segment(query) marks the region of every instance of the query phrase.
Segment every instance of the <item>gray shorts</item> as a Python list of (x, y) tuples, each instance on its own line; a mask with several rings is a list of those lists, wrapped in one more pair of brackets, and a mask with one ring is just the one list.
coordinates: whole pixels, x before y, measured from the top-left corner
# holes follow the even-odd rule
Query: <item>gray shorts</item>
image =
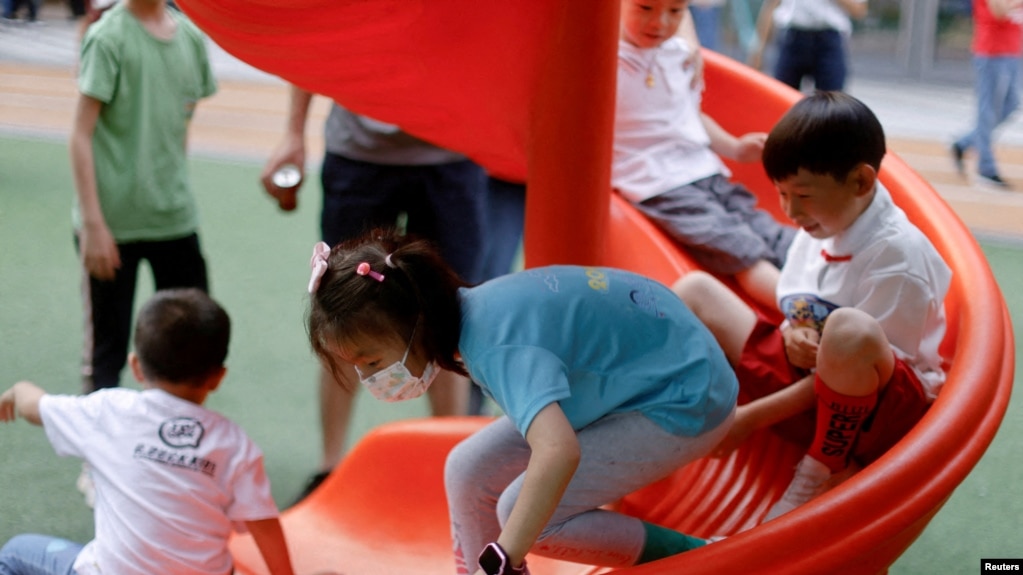
[(795, 234), (795, 228), (781, 224), (769, 213), (756, 207), (757, 198), (740, 184), (731, 182), (721, 175), (715, 175), (668, 191), (635, 204), (637, 208), (669, 236), (682, 245), (701, 267), (715, 274), (733, 275), (751, 267), (760, 260), (766, 260), (780, 268), (784, 262), (788, 248)]

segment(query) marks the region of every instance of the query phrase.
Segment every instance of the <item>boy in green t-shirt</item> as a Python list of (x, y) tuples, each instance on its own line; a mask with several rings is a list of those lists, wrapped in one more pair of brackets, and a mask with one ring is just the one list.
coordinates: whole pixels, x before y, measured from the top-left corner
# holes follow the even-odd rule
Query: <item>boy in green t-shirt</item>
[(201, 32), (179, 12), (168, 8), (165, 0), (125, 0), (107, 11), (86, 33), (80, 55), (78, 86), (80, 91), (69, 146), (76, 193), (73, 215), (76, 246), (87, 275), (84, 297), (86, 325), (83, 373), (85, 392), (118, 385), (127, 356), (138, 267), (142, 259), (149, 262), (157, 289), (180, 287), (208, 288), (206, 265), (200, 249), (196, 203), (189, 184), (186, 157), (187, 128), (198, 100), (214, 93), (216, 86)]

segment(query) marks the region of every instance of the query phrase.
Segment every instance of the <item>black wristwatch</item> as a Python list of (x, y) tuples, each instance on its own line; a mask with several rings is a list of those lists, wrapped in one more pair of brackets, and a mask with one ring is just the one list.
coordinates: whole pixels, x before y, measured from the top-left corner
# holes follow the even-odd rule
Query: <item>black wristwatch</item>
[(512, 566), (505, 550), (497, 542), (493, 542), (486, 545), (480, 554), (478, 560), (478, 565), (486, 575), (529, 575), (525, 560), (520, 567), (516, 568)]

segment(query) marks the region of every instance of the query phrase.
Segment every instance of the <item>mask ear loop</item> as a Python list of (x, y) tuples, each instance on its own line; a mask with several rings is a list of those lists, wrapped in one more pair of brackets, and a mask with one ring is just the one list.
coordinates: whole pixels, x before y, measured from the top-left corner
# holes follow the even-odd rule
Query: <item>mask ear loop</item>
[(405, 365), (407, 357), (409, 354), (414, 341), (415, 334), (418, 326), (419, 321), (418, 320), (414, 326), (412, 334), (410, 337), (409, 343), (406, 349), (401, 362), (403, 366)]
[[(421, 321), (421, 317), (419, 317), (414, 325), (412, 333), (408, 345), (401, 361), (402, 365), (405, 364), (412, 347), (419, 322)], [(387, 267), (393, 269), (397, 269), (397, 266), (392, 259), (393, 253), (389, 253), (384, 257), (384, 262)], [(383, 281), (383, 276), (381, 276), (379, 281)], [(372, 274), (377, 272), (368, 272)], [(368, 264), (364, 264), (368, 267)]]

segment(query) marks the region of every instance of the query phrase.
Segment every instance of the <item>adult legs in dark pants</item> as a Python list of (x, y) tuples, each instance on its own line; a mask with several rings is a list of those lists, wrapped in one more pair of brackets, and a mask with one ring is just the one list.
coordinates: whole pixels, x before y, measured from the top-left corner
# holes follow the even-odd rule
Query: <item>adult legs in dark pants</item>
[(485, 213), (485, 235), (482, 276), (482, 282), (510, 272), (522, 240), (524, 226), (526, 185), (489, 176), (487, 202)]
[[(487, 193), (484, 223), (484, 239), (482, 259), (482, 281), (486, 281), (510, 272), (523, 238), (526, 185), (497, 178), (490, 176), (487, 180), (488, 195)], [(478, 385), (471, 385), (468, 410), (470, 414), (484, 414), (484, 397)]]
[(842, 35), (836, 30), (808, 30), (789, 28), (779, 38), (779, 52), (775, 70), (775, 78), (798, 90), (804, 77), (813, 78), (815, 89), (824, 91), (843, 90), (847, 74), (846, 52)]
[(179, 239), (118, 244), (121, 265), (112, 281), (101, 281), (89, 276), (83, 280), (85, 313), (85, 342), (83, 362), (83, 392), (89, 393), (98, 389), (118, 386), (120, 376), (127, 359), (139, 265), (144, 260), (148, 261), (153, 274), (155, 289), (159, 290), (180, 287), (193, 287), (208, 291), (207, 272), (197, 233)]

